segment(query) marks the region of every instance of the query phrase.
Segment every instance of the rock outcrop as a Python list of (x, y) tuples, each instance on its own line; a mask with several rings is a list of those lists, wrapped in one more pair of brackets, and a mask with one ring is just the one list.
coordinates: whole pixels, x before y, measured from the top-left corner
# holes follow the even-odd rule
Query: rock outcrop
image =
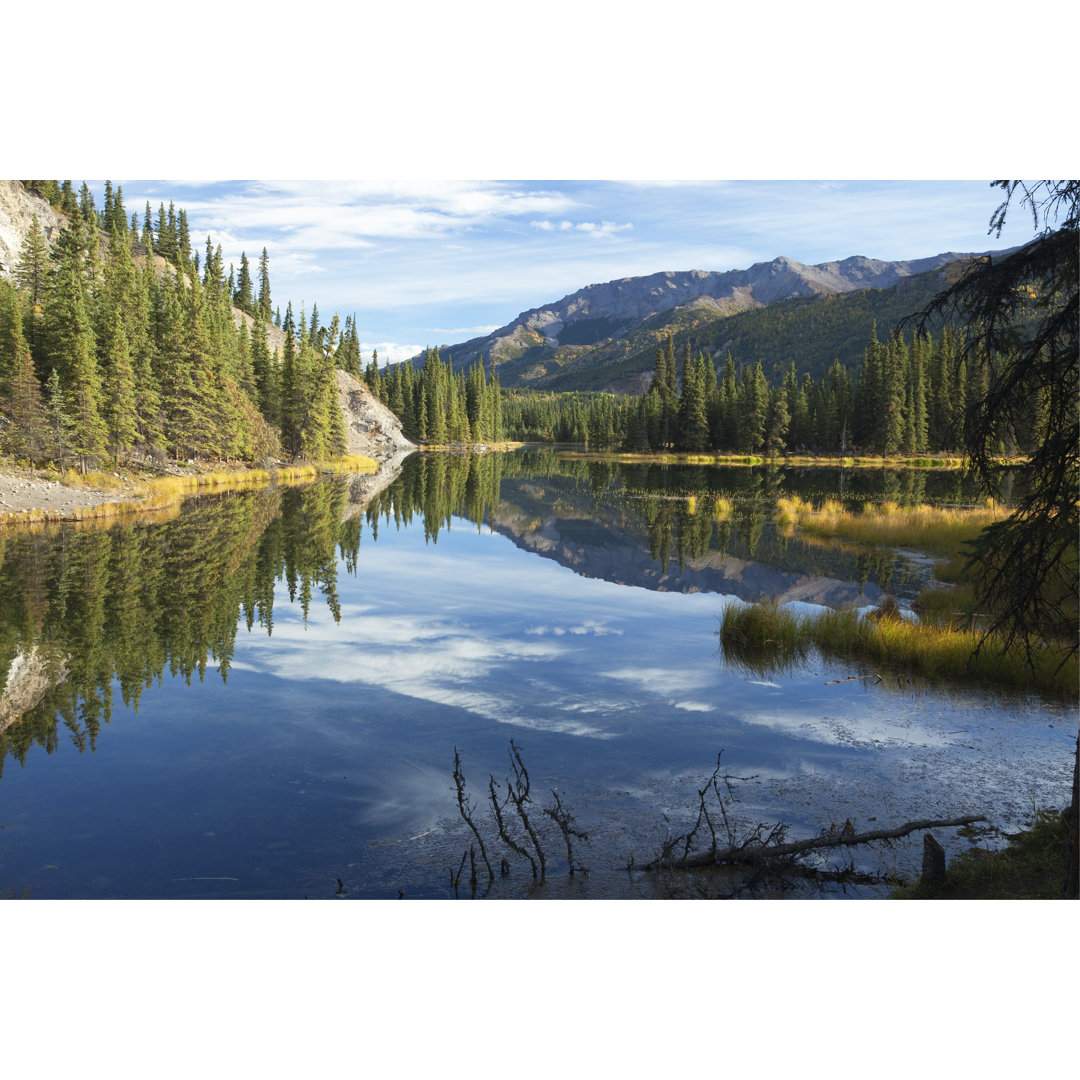
[(347, 453), (371, 457), (382, 464), (401, 459), (417, 448), (404, 436), (398, 418), (372, 395), (365, 385), (348, 373), (338, 369), (336, 375), (339, 397), (345, 418), (347, 433)]
[(4, 673), (4, 684), (0, 692), (0, 733), (14, 724), (39, 703), (50, 689), (62, 683), (66, 675), (65, 665), (56, 658), (51, 658), (36, 646), (27, 651), (19, 650), (11, 661), (8, 671)]
[(35, 214), (48, 240), (51, 244), (67, 221), (66, 216), (27, 190), (16, 180), (0, 179), (0, 274), (8, 278), (12, 277), (26, 236), (30, 233)]

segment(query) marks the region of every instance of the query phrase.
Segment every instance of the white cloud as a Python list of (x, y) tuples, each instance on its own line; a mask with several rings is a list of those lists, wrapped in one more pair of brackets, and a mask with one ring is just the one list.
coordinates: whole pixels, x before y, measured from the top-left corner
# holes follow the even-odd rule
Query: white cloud
[(526, 634), (536, 636), (544, 636), (548, 635), (563, 636), (567, 634), (598, 636), (615, 635), (620, 636), (624, 635), (624, 630), (612, 628), (597, 620), (587, 619), (580, 624), (569, 626), (546, 626), (542, 625), (529, 628), (525, 630)]
[(380, 370), (386, 361), (395, 364), (418, 354), (423, 351), (424, 346), (413, 344), (405, 344), (390, 342), (360, 342), (360, 348), (363, 356), (368, 360), (373, 350), (378, 350), (379, 365)]
[(450, 181), (426, 183), (362, 182), (259, 181), (247, 186), (242, 192), (227, 191), (217, 198), (188, 201), (189, 218), (197, 218), (201, 227), (222, 232), (286, 233), (291, 244), (321, 249), (354, 248), (371, 239), (431, 238), (462, 233), (505, 219), (569, 209), (575, 201), (564, 193), (552, 190), (523, 190), (511, 183)]
[(460, 336), (464, 335), (477, 336), (485, 336), (501, 328), (502, 324), (488, 324), (468, 327), (448, 328), (435, 327), (427, 328), (431, 333), (446, 335)]
[(556, 223), (546, 219), (530, 221), (530, 226), (544, 232), (569, 231), (574, 231), (586, 233), (594, 237), (605, 237), (619, 232), (633, 229), (633, 223), (617, 224), (610, 221), (595, 222), (591, 221), (572, 222), (566, 219)]

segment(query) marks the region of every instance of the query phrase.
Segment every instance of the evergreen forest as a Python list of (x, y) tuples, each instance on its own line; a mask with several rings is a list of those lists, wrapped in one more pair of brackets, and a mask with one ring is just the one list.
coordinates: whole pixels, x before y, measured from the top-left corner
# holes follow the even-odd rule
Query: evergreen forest
[[(33, 463), (77, 464), (83, 472), (108, 460), (210, 459), (249, 462), (282, 456), (318, 460), (343, 454), (346, 442), (334, 371), (358, 346), (351, 320), (321, 325), (316, 305), (295, 319), (290, 302), (284, 316), (271, 308), (269, 257), (265, 248), (254, 270), (244, 252), (239, 270), (224, 267), (221, 249), (207, 239), (204, 257), (192, 251), (186, 212), (171, 204), (128, 217), (121, 188), (106, 182), (104, 208), (99, 211), (85, 182), (76, 196), (70, 181), (27, 181), (26, 185), (68, 216), (51, 247), (36, 216), (10, 281), (0, 279), (0, 410), (7, 418), (2, 447), (7, 455)], [(278, 326), (280, 346), (271, 353), (270, 326)]]
[[(984, 396), (996, 362), (967, 364), (964, 331), (948, 324), (935, 336), (927, 332), (908, 335), (896, 328), (880, 341), (876, 323), (871, 328), (861, 364), (854, 374), (837, 360), (817, 379), (791, 362), (781, 382), (771, 386), (759, 362), (741, 363), (729, 350), (719, 371), (710, 355), (687, 346), (679, 364), (672, 335), (657, 353), (650, 387), (643, 395), (629, 396), (583, 392), (552, 394), (511, 392), (502, 410), (510, 437), (523, 440), (575, 443), (598, 449), (642, 453), (666, 451), (767, 456), (800, 453), (922, 456), (959, 453), (964, 444), (964, 419)], [(1022, 424), (999, 432), (993, 449), (1003, 455), (1023, 454), (1038, 443), (1045, 420), (1045, 401), (1029, 401)]]
[[(365, 365), (354, 316), (322, 322), (316, 303), (308, 313), (272, 304), (268, 254), (265, 247), (254, 267), (243, 252), (239, 268), (224, 266), (221, 245), (194, 252), (186, 212), (171, 203), (128, 215), (121, 188), (107, 182), (101, 211), (85, 182), (77, 192), (70, 181), (23, 181), (25, 187), (66, 215), (67, 224), (50, 245), (36, 217), (10, 281), (0, 281), (0, 449), (10, 458), (91, 468), (109, 461), (328, 459), (343, 453), (347, 441), (334, 372), (339, 368), (363, 380), (374, 396), (399, 417), (406, 438), (424, 445), (487, 443), (509, 439), (574, 444), (597, 450), (778, 456), (788, 454), (944, 455), (964, 447), (964, 427), (1004, 360), (972, 353), (979, 329), (944, 325), (934, 331), (871, 328), (857, 369), (815, 353), (792, 360), (783, 376), (770, 378), (759, 360), (692, 347), (687, 339), (678, 359), (672, 331), (657, 350), (650, 388), (642, 395), (502, 389), (495, 363), (456, 371), (435, 347), (426, 349), (422, 363), (380, 364), (376, 352)], [(1021, 418), (990, 438), (991, 450), (1002, 455), (1027, 454), (1042, 438), (1047, 403), (1038, 397), (1023, 403)], [(761, 334), (790, 314), (784, 304), (751, 313)], [(818, 335), (807, 347), (827, 348)]]

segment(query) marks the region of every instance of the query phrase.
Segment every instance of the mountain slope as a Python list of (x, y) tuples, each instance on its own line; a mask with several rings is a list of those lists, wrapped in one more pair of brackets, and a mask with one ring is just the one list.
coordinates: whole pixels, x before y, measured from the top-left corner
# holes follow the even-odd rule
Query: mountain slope
[[(845, 297), (869, 290), (888, 290), (917, 279), (926, 288), (931, 278), (940, 287), (942, 269), (973, 255), (949, 252), (923, 259), (889, 262), (856, 256), (841, 261), (810, 266), (782, 257), (735, 272), (665, 272), (587, 286), (551, 304), (523, 312), (511, 323), (487, 336), (439, 348), (451, 356), (455, 369), (470, 366), (481, 356), (489, 369), (492, 356), (499, 367), (501, 385), (554, 390), (586, 389), (639, 390), (647, 382), (658, 342), (671, 332), (700, 331), (743, 313), (799, 302), (809, 306), (819, 299)], [(711, 351), (728, 347), (715, 339), (723, 336), (709, 331)], [(703, 336), (694, 347), (707, 347)]]

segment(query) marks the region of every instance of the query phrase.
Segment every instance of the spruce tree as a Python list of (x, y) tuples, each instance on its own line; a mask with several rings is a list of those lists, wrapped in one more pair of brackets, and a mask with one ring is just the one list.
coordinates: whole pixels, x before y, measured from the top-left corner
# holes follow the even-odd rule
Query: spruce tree
[(756, 453), (763, 449), (769, 401), (769, 390), (760, 362), (755, 362), (753, 369), (744, 368), (743, 378), (738, 397), (740, 450), (745, 453)]
[(60, 208), (63, 212), (70, 220), (78, 211), (78, 204), (71, 180), (64, 180), (61, 185), (60, 192)]
[(688, 452), (700, 452), (707, 448), (709, 431), (706, 410), (706, 396), (705, 392), (706, 376), (704, 359), (700, 353), (696, 361), (685, 360), (684, 367), (682, 392), (679, 402), (679, 448)]
[(28, 306), (28, 316), (24, 329), (32, 357), (40, 374), (46, 371), (44, 310), (52, 283), (53, 271), (48, 245), (38, 218), (35, 213), (31, 220), (31, 227), (25, 238), (15, 270), (15, 279), (24, 291)]
[[(84, 278), (87, 259), (81, 222), (77, 220), (62, 232), (53, 254), (57, 264), (55, 284), (50, 305), (52, 355), (64, 397), (65, 406), (74, 424), (69, 442), (72, 452), (79, 457), (82, 471), (104, 452), (106, 430), (101, 415), (101, 385), (96, 353), (96, 342), (89, 310)], [(96, 224), (88, 227), (96, 232)]]
[(255, 385), (254, 401), (269, 425), (274, 428), (280, 428), (280, 412), (279, 389), (277, 382), (277, 371), (270, 354), (265, 325), (259, 321), (252, 323), (250, 331), (250, 348), (251, 364)]
[(48, 429), (49, 455), (59, 462), (61, 469), (65, 469), (74, 422), (67, 410), (57, 371), (54, 367), (49, 374), (46, 386), (46, 406)]
[(291, 301), (287, 307), (282, 329), (285, 335), (281, 371), (280, 403), (281, 423), (281, 439), (284, 451), (294, 458), (300, 452), (300, 444), (299, 389), (297, 385), (295, 329)]
[(176, 240), (178, 265), (182, 268), (186, 268), (191, 260), (191, 239), (186, 210), (181, 209), (177, 215), (177, 229)]
[(767, 456), (775, 457), (783, 453), (787, 444), (787, 437), (790, 421), (786, 388), (782, 385), (770, 393), (764, 438), (764, 446)]
[(108, 431), (107, 442), (113, 447), (114, 460), (118, 465), (121, 453), (130, 451), (134, 446), (138, 432), (135, 379), (128, 344), (119, 309), (113, 308), (103, 352), (104, 370), (102, 416)]
[[(259, 263), (258, 307), (260, 316), (264, 321), (270, 321), (272, 317), (271, 294), (269, 273), (268, 268), (269, 260), (267, 250), (264, 245)], [(280, 326), (280, 315), (277, 320), (277, 325)]]

